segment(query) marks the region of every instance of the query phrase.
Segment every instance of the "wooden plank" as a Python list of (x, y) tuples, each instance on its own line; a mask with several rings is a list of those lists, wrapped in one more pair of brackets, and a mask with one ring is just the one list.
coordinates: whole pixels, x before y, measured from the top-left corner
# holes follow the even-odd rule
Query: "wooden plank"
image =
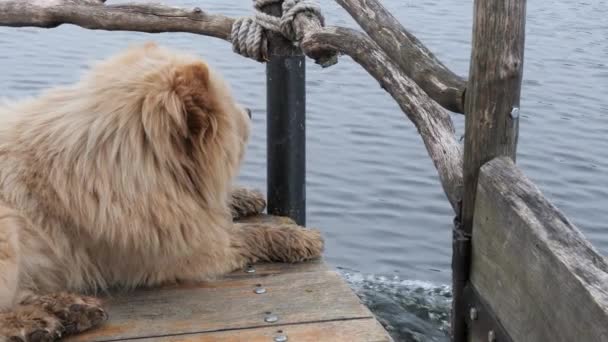
[[(242, 329), (270, 325), (279, 325), (367, 318), (373, 317), (370, 311), (360, 303), (358, 298), (335, 272), (331, 271), (294, 272), (259, 276), (229, 278), (211, 282), (170, 286), (159, 289), (140, 290), (130, 294), (117, 295), (107, 300), (110, 320), (102, 327), (91, 332), (73, 337), (67, 341), (102, 341), (190, 333), (199, 333), (222, 330)], [(268, 311), (277, 315), (279, 319), (277, 323), (266, 323), (264, 319)], [(268, 292), (258, 295), (253, 292), (257, 284), (261, 284)]]
[(292, 325), (287, 325), (276, 327), (264, 327), (249, 329), (214, 332), (198, 334), (192, 334), (176, 336), (169, 336), (141, 339), (136, 341), (149, 342), (239, 342), (243, 341), (252, 342), (267, 342), (272, 341), (277, 335), (282, 335), (287, 337), (288, 341), (305, 342), (318, 342), (323, 341), (342, 342), (391, 342), (392, 340), (381, 325), (374, 319), (362, 319)]
[(263, 263), (252, 265), (255, 272), (251, 273), (245, 272), (246, 269), (233, 272), (223, 277), (226, 279), (244, 278), (263, 277), (280, 274), (291, 273), (300, 273), (311, 272), (328, 271), (329, 269), (327, 265), (320, 259), (319, 260), (315, 260), (304, 263), (291, 264), (281, 263)]
[(555, 342), (590, 341), (608, 341), (608, 264), (605, 258), (597, 252), (574, 225), (542, 195), (538, 188), (507, 158), (498, 158), (483, 167), (480, 174), (475, 213), (474, 225), (471, 281), (480, 294), (492, 308), (514, 341), (551, 341)]

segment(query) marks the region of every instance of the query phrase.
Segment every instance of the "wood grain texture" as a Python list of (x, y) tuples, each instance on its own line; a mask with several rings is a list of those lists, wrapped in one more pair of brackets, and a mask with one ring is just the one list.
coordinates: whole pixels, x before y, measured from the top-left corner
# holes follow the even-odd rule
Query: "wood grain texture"
[[(192, 283), (168, 286), (158, 289), (139, 290), (133, 293), (116, 294), (106, 300), (110, 320), (98, 329), (67, 339), (67, 341), (103, 341), (202, 333), (235, 330), (235, 334), (244, 329), (249, 329), (289, 325), (365, 319), (372, 319), (373, 315), (335, 272), (318, 270), (323, 264), (312, 264), (312, 270), (310, 264), (300, 264), (303, 268), (303, 272), (297, 272), (298, 266), (292, 264), (290, 272), (241, 275), (204, 283)], [(275, 323), (265, 323), (264, 318), (267, 311), (277, 315), (280, 319)], [(263, 294), (257, 294), (253, 292), (258, 283), (268, 291)]]
[(514, 341), (526, 342), (549, 341), (561, 342), (582, 341), (608, 341), (608, 264), (605, 258), (597, 252), (574, 225), (542, 195), (540, 191), (514, 164), (509, 158), (503, 157), (491, 161), (481, 169), (475, 210), (471, 282), (492, 308)]
[(464, 187), (462, 198), (462, 206), (459, 219), (461, 223), (454, 232), (452, 262), (453, 277), (452, 334), (455, 342), (463, 342), (466, 337), (465, 315), (467, 308), (463, 296), (463, 291), (469, 277), (470, 255), (470, 237), (472, 229), (479, 170), (482, 165), (497, 156), (507, 156), (515, 160), (518, 131), (518, 118), (510, 115), (513, 109), (519, 105), (523, 68), (525, 29), (526, 0), (509, 0), (499, 1), (475, 0), (472, 49), (468, 85), (466, 91), (464, 159), (463, 167)]
[(468, 87), (466, 94), (465, 144), (464, 151), (464, 185), (462, 222), (465, 229), (471, 230), (479, 169), (482, 165), (497, 156), (507, 156), (515, 160), (518, 131), (518, 121), (510, 116), (512, 109), (519, 106), (523, 68), (525, 29), (526, 0), (489, 1), (485, 0), (475, 0), (473, 44)]
[(138, 4), (105, 5), (101, 4), (93, 5), (92, 1), (38, 0), (34, 1), (10, 0), (2, 0), (0, 4), (0, 25), (13, 27), (30, 26), (49, 28), (56, 27), (63, 24), (73, 24), (87, 29), (134, 31), (153, 33), (166, 32), (184, 32), (207, 35), (230, 41), (230, 36), (233, 19), (222, 15), (207, 13), (199, 8), (185, 9), (158, 5)]
[(464, 105), (465, 81), (450, 70), (440, 61), (435, 57), (433, 53), (412, 34), (404, 28), (394, 16), (384, 8), (378, 0), (336, 0), (357, 22), (363, 29), (400, 68), (405, 74), (419, 85), (432, 99), (445, 108), (456, 113), (464, 113)]
[(224, 279), (249, 278), (258, 278), (271, 276), (280, 274), (293, 273), (321, 272), (325, 271), (329, 271), (329, 267), (321, 259), (304, 262), (306, 263), (289, 264), (285, 263), (263, 263), (252, 265), (255, 272), (251, 273), (245, 272), (245, 269), (235, 271), (225, 276)]
[(461, 147), (455, 137), (455, 130), (448, 112), (434, 102), (424, 90), (402, 72), (399, 68), (377, 44), (366, 35), (355, 30), (338, 27), (327, 27), (305, 37), (301, 44), (304, 52), (311, 56), (315, 56), (317, 51), (335, 50), (350, 56), (380, 83), (381, 87), (389, 93), (416, 127), (434, 164), (438, 171), (443, 188), (454, 210), (458, 208), (462, 190), (462, 156)]
[(278, 335), (282, 335), (287, 336), (288, 341), (305, 342), (392, 342), (391, 337), (387, 334), (379, 323), (374, 319), (357, 319), (353, 320), (291, 325), (285, 325), (277, 327), (264, 327), (234, 331), (225, 331), (196, 334), (141, 339), (136, 341), (149, 342), (240, 342), (244, 341), (251, 342), (270, 342)]

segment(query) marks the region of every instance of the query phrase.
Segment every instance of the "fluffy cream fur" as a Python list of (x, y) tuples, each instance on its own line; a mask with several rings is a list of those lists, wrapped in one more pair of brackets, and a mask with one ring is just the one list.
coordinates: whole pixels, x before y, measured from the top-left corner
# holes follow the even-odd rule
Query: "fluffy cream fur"
[[(7, 315), (26, 322), (33, 313), (18, 315), (19, 305), (32, 305), (38, 296), (67, 291), (82, 293), (117, 287), (132, 288), (182, 280), (205, 280), (259, 260), (299, 261), (320, 256), (323, 244), (319, 232), (288, 225), (281, 226), (234, 224), (231, 213), (254, 213), (263, 209), (263, 202), (256, 193), (239, 190), (235, 201), (231, 193), (249, 135), (250, 124), (247, 112), (232, 99), (227, 83), (200, 58), (149, 44), (132, 48), (97, 65), (76, 84), (51, 90), (36, 98), (0, 105), (0, 307), (6, 317), (0, 316), (0, 336), (16, 334), (7, 322)], [(22, 330), (20, 338), (25, 341), (37, 339)], [(89, 327), (84, 325), (75, 332)]]

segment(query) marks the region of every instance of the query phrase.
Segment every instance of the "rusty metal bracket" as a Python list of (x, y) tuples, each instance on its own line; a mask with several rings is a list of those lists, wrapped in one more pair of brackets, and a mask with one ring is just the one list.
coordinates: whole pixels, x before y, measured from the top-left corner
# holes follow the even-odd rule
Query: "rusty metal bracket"
[(458, 202), (459, 214), (454, 219), (454, 226), (452, 240), (452, 301), (451, 338), (452, 342), (467, 342), (467, 332), (468, 328), (466, 324), (467, 308), (468, 303), (464, 294), (464, 289), (468, 282), (470, 270), (470, 260), (471, 240), (470, 235), (463, 230), (461, 219), (462, 202)]
[(464, 289), (464, 300), (467, 304), (468, 313), (466, 319), (469, 341), (507, 342), (513, 342), (513, 341), (495, 315), (472, 285), (469, 282)]

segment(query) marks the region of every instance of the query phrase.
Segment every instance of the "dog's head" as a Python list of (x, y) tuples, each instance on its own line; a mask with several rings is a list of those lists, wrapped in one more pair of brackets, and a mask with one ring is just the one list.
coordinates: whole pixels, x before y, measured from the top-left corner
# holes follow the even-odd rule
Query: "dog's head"
[(144, 153), (152, 153), (159, 167), (169, 168), (180, 181), (193, 182), (192, 186), (200, 187), (206, 178), (208, 182), (222, 183), (219, 178), (226, 178), (225, 183), (235, 176), (244, 153), (250, 130), (250, 111), (236, 103), (227, 84), (220, 75), (201, 59), (187, 54), (167, 49), (152, 43), (134, 47), (97, 65), (87, 80), (99, 105), (104, 107), (103, 113), (113, 112), (115, 120), (122, 121), (124, 126), (139, 134), (144, 141), (134, 142), (149, 150)]

